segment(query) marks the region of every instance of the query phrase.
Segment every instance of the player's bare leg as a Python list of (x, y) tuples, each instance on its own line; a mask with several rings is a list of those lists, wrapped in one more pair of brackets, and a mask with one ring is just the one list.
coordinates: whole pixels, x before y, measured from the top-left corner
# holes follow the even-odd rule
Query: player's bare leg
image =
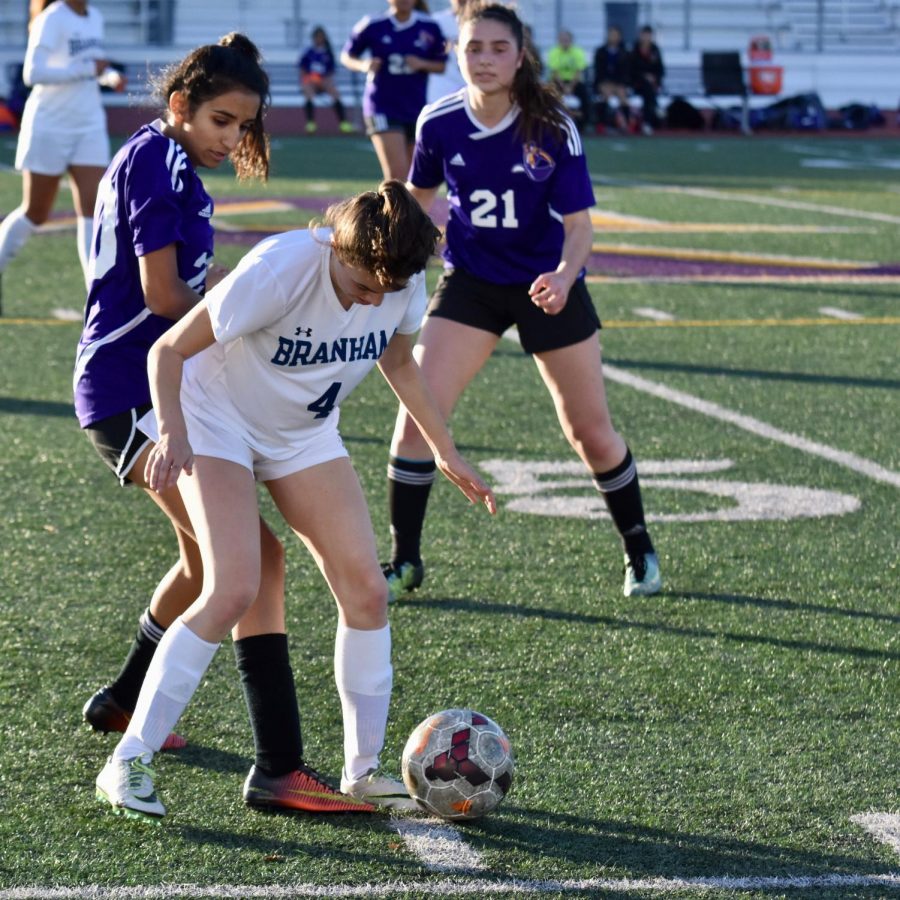
[(400, 781), (379, 771), (379, 755), (383, 748), (392, 684), (391, 644), (387, 613), (388, 591), (377, 560), (376, 541), (363, 493), (349, 459), (339, 458), (266, 483), (267, 487), (286, 521), (309, 549), (333, 593), (339, 612), (335, 648), (335, 677), (342, 705), (344, 724), (344, 769), (341, 782), (342, 791), (361, 800), (393, 809), (416, 809)]
[[(383, 568), (393, 600), (419, 587), (424, 577), (424, 567), (421, 557), (421, 538), (430, 490), (435, 476), (435, 466), (431, 452), (405, 408), (401, 406), (395, 423), (388, 469), (392, 543), (391, 560)], [(499, 339), (495, 334), (437, 316), (430, 316), (426, 320), (414, 353), (443, 417), (448, 420), (460, 396), (490, 356)]]
[(603, 378), (601, 353), (598, 339), (595, 335), (574, 345), (534, 355), (536, 364), (553, 400), (559, 421), (566, 438), (592, 474), (595, 484), (602, 494), (622, 540), (625, 552), (625, 596), (655, 594), (661, 586), (657, 557), (647, 531), (636, 467), (627, 445), (612, 425)]

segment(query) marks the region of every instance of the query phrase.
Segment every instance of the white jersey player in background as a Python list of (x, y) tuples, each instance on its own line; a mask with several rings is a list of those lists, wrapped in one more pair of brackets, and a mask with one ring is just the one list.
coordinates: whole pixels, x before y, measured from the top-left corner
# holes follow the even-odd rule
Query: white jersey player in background
[(83, 0), (32, 0), (29, 33), (22, 78), (32, 89), (23, 112), (14, 166), (23, 173), (23, 203), (0, 223), (0, 275), (36, 229), (48, 219), (63, 175), (69, 173), (76, 215), (78, 255), (87, 281), (93, 215), (98, 185), (111, 156), (105, 109), (101, 102), (100, 84), (123, 91), (126, 79), (108, 64), (103, 47), (104, 29), (101, 13)]
[[(340, 789), (365, 803), (403, 809), (416, 808), (401, 782), (378, 771), (392, 687), (391, 642), (387, 614), (388, 588), (377, 559), (375, 537), (363, 494), (338, 431), (339, 403), (376, 364), (421, 430), (442, 471), (471, 500), (496, 510), (492, 492), (458, 454), (411, 352), (425, 306), (424, 268), (440, 234), (401, 182), (391, 181), (330, 208), (324, 220), (332, 231), (286, 233), (262, 242), (199, 304), (156, 342), (149, 355), (149, 372), (154, 409), (138, 425), (156, 442), (145, 468), (151, 489), (165, 490), (177, 484), (191, 519), (203, 559), (204, 582), (200, 597), (168, 628), (154, 655), (128, 728), (97, 780), (98, 795), (118, 809), (158, 817), (166, 812), (155, 793), (149, 764), (197, 688), (219, 644), (245, 613), (264, 615), (257, 598), (260, 576), (259, 512), (255, 480), (263, 481), (285, 519), (310, 550), (337, 601), (339, 613), (335, 649), (335, 675), (344, 717), (344, 765)], [(271, 612), (283, 621), (283, 608)]]

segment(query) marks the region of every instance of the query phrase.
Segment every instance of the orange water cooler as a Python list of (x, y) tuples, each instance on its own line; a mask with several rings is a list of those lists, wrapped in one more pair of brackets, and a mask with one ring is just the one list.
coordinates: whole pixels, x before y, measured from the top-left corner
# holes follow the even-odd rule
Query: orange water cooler
[(750, 63), (749, 70), (749, 82), (751, 92), (756, 95), (776, 95), (781, 93), (783, 84), (783, 67), (771, 64), (773, 53), (770, 39), (766, 36), (756, 36), (750, 39), (748, 54)]

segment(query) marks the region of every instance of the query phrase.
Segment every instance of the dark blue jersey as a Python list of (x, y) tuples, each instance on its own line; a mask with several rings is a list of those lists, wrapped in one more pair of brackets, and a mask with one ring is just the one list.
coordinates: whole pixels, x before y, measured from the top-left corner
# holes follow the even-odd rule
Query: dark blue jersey
[(204, 294), (207, 269), (213, 255), (212, 201), (181, 145), (162, 134), (159, 120), (138, 130), (115, 155), (102, 179), (98, 192), (91, 251), (90, 278), (84, 326), (78, 347), (74, 383), (76, 413), (82, 427), (150, 401), (147, 367), (148, 348), (173, 324), (172, 320), (152, 314), (145, 304), (139, 269), (139, 258), (175, 242), (179, 277), (199, 294)]
[(312, 45), (304, 51), (299, 60), (298, 66), (302, 74), (314, 74), (324, 77), (333, 74), (335, 70), (335, 61), (332, 53), (328, 48)]
[(344, 47), (344, 52), (357, 59), (367, 52), (383, 61), (378, 73), (368, 76), (363, 98), (363, 115), (367, 117), (383, 116), (398, 122), (415, 122), (426, 101), (428, 73), (411, 71), (406, 65), (405, 56), (412, 55), (431, 60), (446, 60), (445, 39), (437, 23), (427, 15), (414, 11), (406, 22), (400, 23), (393, 16), (366, 17), (358, 22)]
[(502, 121), (490, 129), (479, 123), (469, 107), (466, 88), (425, 107), (419, 119), (410, 182), (418, 188), (432, 188), (447, 182), (450, 215), (446, 231), (445, 261), (448, 267), (459, 267), (484, 280), (500, 284), (530, 283), (538, 274), (555, 270), (560, 261), (564, 237), (562, 216), (593, 207), (595, 201), (578, 130), (568, 117), (560, 137), (547, 130), (539, 141), (525, 143), (517, 131), (519, 108), (514, 106)]

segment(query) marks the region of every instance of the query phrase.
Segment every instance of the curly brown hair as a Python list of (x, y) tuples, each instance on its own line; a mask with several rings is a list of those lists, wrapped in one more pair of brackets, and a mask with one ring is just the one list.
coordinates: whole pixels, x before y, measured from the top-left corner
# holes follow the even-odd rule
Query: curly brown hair
[(182, 92), (187, 99), (191, 112), (195, 111), (201, 104), (234, 90), (243, 90), (259, 95), (260, 105), (255, 120), (230, 157), (239, 179), (254, 177), (267, 180), (269, 171), (269, 143), (264, 124), (264, 116), (269, 104), (269, 77), (262, 65), (262, 57), (256, 45), (243, 34), (232, 32), (213, 44), (198, 47), (180, 62), (165, 69), (153, 80), (154, 90), (166, 104), (172, 92)]
[(388, 288), (404, 284), (416, 273), (424, 269), (434, 252), (441, 233), (402, 182), (398, 180), (387, 180), (375, 191), (364, 192), (329, 207), (324, 214), (324, 224), (332, 228), (331, 242), (335, 253), (341, 263), (372, 273), (383, 287)]

